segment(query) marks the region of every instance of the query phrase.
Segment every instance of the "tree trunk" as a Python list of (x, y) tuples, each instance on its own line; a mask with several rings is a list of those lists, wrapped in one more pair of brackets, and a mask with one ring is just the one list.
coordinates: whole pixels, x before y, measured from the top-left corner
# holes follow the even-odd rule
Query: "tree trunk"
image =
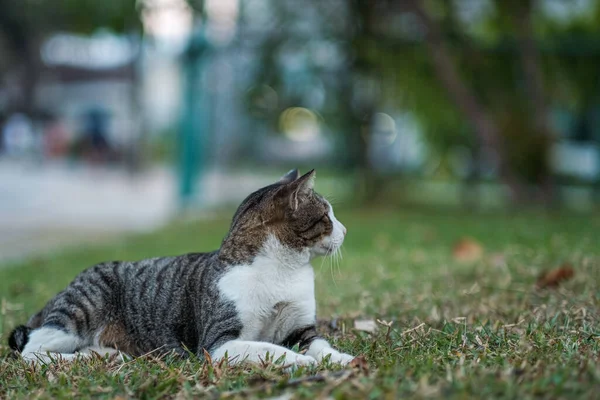
[[(543, 75), (540, 65), (539, 54), (534, 38), (532, 23), (533, 4), (532, 0), (524, 0), (515, 4), (512, 11), (517, 29), (518, 35), (518, 45), (524, 76), (524, 82), (533, 115), (534, 135), (541, 135), (541, 143), (546, 144), (539, 151), (549, 152), (552, 138), (552, 129), (548, 120), (548, 110), (544, 88)], [(548, 163), (548, 156), (545, 156), (546, 163), (543, 175), (538, 178), (541, 186), (542, 202), (551, 203), (555, 200), (555, 186)]]
[(35, 93), (39, 77), (40, 66), (39, 49), (39, 42), (35, 31), (28, 26), (27, 22), (22, 19), (18, 11), (18, 7), (23, 7), (14, 4), (9, 0), (0, 0), (0, 32), (3, 33), (9, 48), (14, 56), (14, 64), (22, 67), (19, 72), (20, 84), (22, 95), (20, 99), (11, 99), (9, 112), (13, 112), (18, 111), (23, 112), (32, 118), (35, 106)]
[(360, 97), (360, 93), (356, 93), (356, 83), (358, 79), (377, 79), (370, 61), (364, 57), (364, 51), (359, 40), (364, 40), (372, 36), (371, 23), (372, 4), (363, 0), (353, 0), (348, 2), (350, 21), (353, 22), (348, 40), (349, 46), (347, 47), (348, 59), (352, 60), (342, 94), (345, 104), (346, 114), (345, 119), (348, 132), (344, 132), (347, 136), (347, 144), (350, 151), (350, 160), (357, 168), (357, 173), (355, 185), (361, 201), (371, 202), (378, 194), (380, 187), (377, 183), (377, 177), (372, 165), (369, 154), (370, 140), (370, 132), (376, 99), (371, 95), (364, 96), (356, 102), (352, 101)]
[(520, 181), (511, 169), (507, 159), (505, 145), (500, 131), (483, 106), (479, 103), (474, 94), (468, 87), (460, 76), (444, 40), (439, 24), (427, 14), (419, 0), (406, 0), (406, 2), (421, 20), (426, 29), (426, 42), (436, 74), (455, 104), (472, 125), (478, 141), (481, 147), (487, 147), (495, 150), (499, 158), (499, 171), (501, 179), (508, 185), (513, 201), (521, 202), (525, 196), (525, 190)]

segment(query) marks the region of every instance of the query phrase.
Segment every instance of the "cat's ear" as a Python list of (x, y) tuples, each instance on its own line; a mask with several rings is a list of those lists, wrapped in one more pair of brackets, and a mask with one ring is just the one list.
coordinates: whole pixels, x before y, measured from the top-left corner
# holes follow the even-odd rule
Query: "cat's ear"
[(313, 169), (307, 173), (302, 176), (290, 184), (296, 187), (296, 192), (301, 195), (305, 195), (309, 193), (313, 190), (314, 186), (314, 182), (316, 177), (316, 171)]
[(286, 184), (294, 181), (299, 178), (299, 173), (298, 169), (292, 169), (287, 173), (279, 179), (278, 183)]
[(298, 208), (299, 204), (302, 200), (302, 198), (310, 194), (314, 187), (314, 182), (316, 175), (316, 171), (313, 169), (304, 175), (291, 182), (284, 185), (277, 194), (277, 197), (280, 203), (294, 211)]

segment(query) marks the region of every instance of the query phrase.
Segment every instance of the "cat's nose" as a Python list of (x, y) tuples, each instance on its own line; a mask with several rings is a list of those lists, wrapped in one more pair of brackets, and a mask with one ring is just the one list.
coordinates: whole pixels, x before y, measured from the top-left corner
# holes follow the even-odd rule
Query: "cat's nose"
[(347, 233), (347, 230), (345, 226), (343, 225), (341, 225), (342, 230), (344, 237)]

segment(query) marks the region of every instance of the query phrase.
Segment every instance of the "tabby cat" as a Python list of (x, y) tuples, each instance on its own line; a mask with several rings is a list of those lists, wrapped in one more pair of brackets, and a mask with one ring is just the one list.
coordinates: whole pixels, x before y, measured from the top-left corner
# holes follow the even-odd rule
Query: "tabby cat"
[[(9, 337), (9, 346), (20, 353), (24, 359), (42, 363), (57, 357), (69, 360), (93, 354), (90, 349), (99, 353), (119, 351), (136, 357), (153, 351), (175, 353), (185, 357), (192, 352), (203, 358), (206, 351), (214, 362), (226, 358), (233, 363), (245, 361), (260, 362), (268, 355), (289, 365), (315, 364), (327, 357), (331, 362), (348, 364), (354, 357), (334, 350), (325, 339), (320, 338), (315, 328), (316, 314), (314, 291), (314, 273), (309, 261), (316, 256), (326, 255), (340, 248), (347, 230), (335, 217), (330, 203), (313, 190), (314, 170), (300, 177), (297, 170), (292, 170), (277, 182), (250, 194), (238, 208), (220, 249), (209, 253), (196, 253), (173, 257), (156, 258), (135, 262), (107, 262), (96, 265), (80, 273), (66, 289), (50, 300), (42, 310), (30, 318), (26, 326), (18, 326)], [(291, 351), (297, 345), (301, 352)]]

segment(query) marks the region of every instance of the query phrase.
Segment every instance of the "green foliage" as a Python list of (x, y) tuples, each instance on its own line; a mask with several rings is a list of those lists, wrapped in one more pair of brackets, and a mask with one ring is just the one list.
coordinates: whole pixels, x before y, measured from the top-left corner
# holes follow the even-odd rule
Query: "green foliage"
[[(91, 264), (108, 259), (132, 259), (216, 248), (227, 230), (229, 214), (202, 221), (176, 224), (153, 234), (118, 240), (111, 245), (76, 250), (27, 261), (0, 270), (0, 295), (2, 302), (0, 317), (0, 398), (48, 398), (131, 397), (135, 398), (270, 397), (288, 392), (295, 398), (394, 398), (440, 396), (448, 398), (593, 398), (600, 383), (598, 372), (600, 351), (598, 324), (600, 254), (596, 242), (600, 219), (582, 215), (500, 214), (477, 214), (392, 210), (382, 207), (376, 210), (339, 210), (339, 218), (349, 229), (339, 270), (332, 260), (315, 260), (318, 308), (323, 332), (343, 351), (364, 355), (368, 363), (359, 369), (344, 371), (332, 366), (298, 370), (288, 375), (275, 363), (245, 367), (212, 366), (194, 358), (186, 361), (148, 356), (124, 363), (117, 359), (57, 364), (33, 368), (11, 358), (5, 344), (9, 329), (22, 322), (72, 279), (75, 274)], [(538, 273), (566, 261), (573, 263), (576, 277), (556, 290), (538, 290), (533, 287)], [(462, 265), (452, 257), (453, 243), (466, 236), (476, 239), (486, 251), (481, 260)], [(353, 330), (353, 319), (379, 319), (378, 330), (374, 334)]]
[(1, 0), (0, 5), (3, 13), (13, 20), (17, 21), (29, 30), (28, 34), (35, 38), (50, 32), (63, 31), (90, 33), (99, 28), (111, 29), (116, 32), (128, 32), (140, 28), (140, 21), (135, 0), (108, 0), (104, 1), (82, 0), (24, 0), (17, 2)]
[(106, 1), (82, 0), (61, 0), (59, 1), (48, 1), (57, 12), (64, 29), (72, 30), (85, 33), (89, 33), (100, 27), (110, 29), (116, 32), (128, 32), (140, 28), (140, 22), (139, 15), (136, 8), (136, 0), (110, 0)]
[[(343, 30), (325, 30), (325, 37), (352, 42), (344, 48), (355, 58), (355, 67), (368, 69), (380, 79), (381, 92), (373, 106), (378, 109), (411, 111), (416, 116), (431, 146), (442, 153), (458, 144), (473, 147), (476, 142), (470, 126), (440, 83), (432, 66), (429, 51), (422, 40), (388, 32), (400, 20), (388, 18), (390, 13), (400, 14), (397, 9), (387, 7), (383, 1), (379, 8), (355, 7), (348, 22), (352, 26), (363, 20), (373, 25), (370, 29), (363, 29), (355, 39), (349, 38)], [(492, 117), (502, 119), (507, 114), (512, 114), (511, 118), (521, 118), (518, 134), (504, 131), (509, 141), (536, 135), (531, 110), (531, 100), (524, 84), (524, 74), (518, 47), (516, 18), (524, 2), (514, 1), (489, 0), (475, 19), (466, 21), (458, 16), (457, 2), (431, 0), (426, 3), (428, 11), (439, 22), (462, 78)], [(564, 108), (579, 113), (599, 102), (600, 84), (600, 72), (596, 67), (600, 52), (600, 46), (596, 45), (600, 24), (600, 1), (591, 1), (591, 10), (562, 21), (542, 12), (540, 2), (534, 2), (533, 31), (540, 55), (547, 102), (552, 107)], [(261, 48), (262, 66), (256, 77), (257, 87), (268, 83), (278, 94), (280, 107), (260, 116), (274, 127), (278, 114), (289, 105), (301, 105), (303, 99), (285, 94), (290, 92), (277, 58), (282, 47), (300, 39), (286, 34), (285, 26), (292, 25), (297, 16), (284, 7), (274, 7), (275, 15), (281, 23), (279, 30), (268, 36)], [(322, 111), (332, 131), (344, 131), (344, 120), (354, 118), (346, 114), (350, 111), (330, 105)], [(341, 93), (334, 80), (323, 79), (329, 98), (333, 99)], [(541, 150), (524, 142), (522, 151), (534, 161), (533, 152)], [(339, 78), (353, 80), (352, 72), (342, 72)], [(546, 161), (537, 160), (527, 167), (527, 171), (540, 168), (534, 163)], [(319, 2), (306, 2), (305, 7), (319, 7)], [(319, 75), (318, 69), (308, 66), (312, 73)], [(354, 3), (349, 2), (348, 7), (352, 8)]]
[(359, 48), (370, 48), (365, 56), (369, 62), (380, 67), (383, 83), (383, 92), (380, 101), (382, 107), (389, 107), (409, 111), (414, 114), (434, 150), (444, 150), (455, 145), (473, 145), (473, 137), (468, 130), (468, 126), (464, 118), (458, 111), (437, 79), (425, 48), (420, 46), (407, 44), (399, 47), (396, 51), (378, 47), (375, 41), (369, 41)]

